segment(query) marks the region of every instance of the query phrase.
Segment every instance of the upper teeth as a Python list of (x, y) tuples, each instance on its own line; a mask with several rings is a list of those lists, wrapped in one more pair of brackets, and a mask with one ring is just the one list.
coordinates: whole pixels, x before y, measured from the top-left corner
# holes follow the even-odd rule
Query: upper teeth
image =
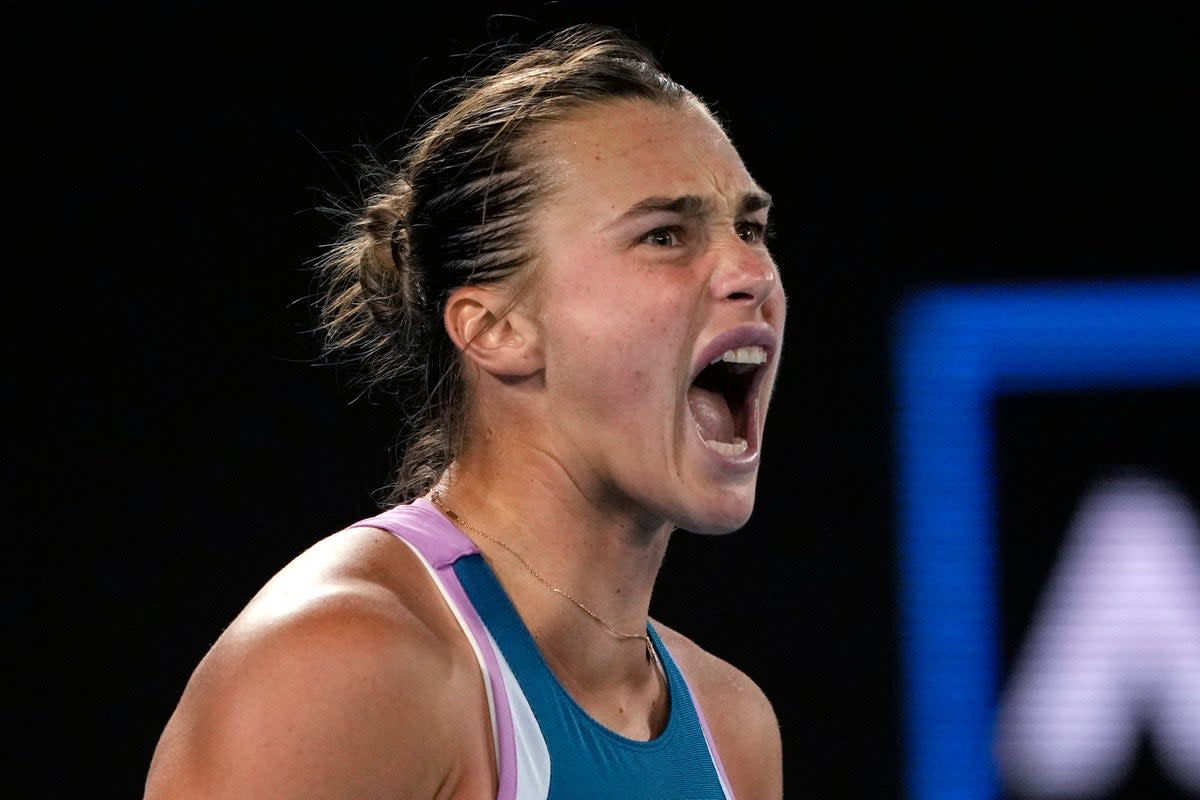
[(724, 352), (721, 356), (711, 362), (712, 363), (725, 362), (747, 364), (762, 364), (766, 362), (767, 357), (765, 348), (761, 346), (745, 346), (743, 347), (733, 348)]

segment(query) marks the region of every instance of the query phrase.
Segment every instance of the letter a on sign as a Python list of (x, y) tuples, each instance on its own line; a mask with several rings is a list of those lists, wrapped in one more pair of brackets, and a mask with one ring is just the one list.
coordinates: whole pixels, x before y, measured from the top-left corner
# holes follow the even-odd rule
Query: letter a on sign
[(1165, 771), (1182, 789), (1200, 792), (1200, 520), (1185, 496), (1167, 483), (1150, 477), (1125, 477), (1105, 480), (1083, 497), (999, 704), (995, 742), (996, 759), (1005, 783), (1026, 797), (1095, 798), (1114, 788), (1132, 766), (1142, 733), (1148, 733)]

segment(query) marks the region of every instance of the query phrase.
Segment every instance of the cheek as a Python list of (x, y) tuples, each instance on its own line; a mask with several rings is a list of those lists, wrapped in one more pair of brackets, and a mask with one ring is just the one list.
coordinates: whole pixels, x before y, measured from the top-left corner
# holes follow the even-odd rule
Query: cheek
[(561, 284), (564, 293), (550, 322), (549, 334), (557, 344), (559, 374), (571, 374), (571, 391), (599, 417), (629, 428), (640, 419), (644, 423), (650, 411), (656, 419), (668, 414), (678, 392), (679, 369), (686, 370), (690, 352), (686, 346), (689, 314), (682, 310), (676, 293), (658, 285), (630, 285), (627, 281), (582, 281)]
[[(582, 402), (592, 410), (590, 416), (603, 421), (608, 429), (625, 432), (632, 440), (647, 437), (645, 426), (670, 416), (669, 407), (674, 390), (671, 382), (671, 359), (659, 345), (662, 341), (651, 338), (644, 341), (640, 338), (614, 341), (609, 337), (602, 346), (598, 337), (587, 347), (577, 352), (581, 371), (575, 384), (583, 396)], [(623, 332), (633, 332), (633, 326), (623, 327)]]
[(785, 321), (787, 309), (787, 296), (777, 274), (777, 287), (769, 301), (766, 311), (768, 317), (768, 321), (776, 323), (781, 327)]

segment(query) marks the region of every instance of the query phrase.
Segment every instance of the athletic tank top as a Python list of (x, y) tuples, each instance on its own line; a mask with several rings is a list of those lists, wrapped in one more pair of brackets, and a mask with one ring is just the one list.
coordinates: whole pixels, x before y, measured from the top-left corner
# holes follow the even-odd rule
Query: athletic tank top
[(601, 725), (577, 705), (553, 675), (512, 603), (472, 541), (423, 497), (356, 523), (389, 531), (406, 543), (425, 565), (474, 650), (482, 672), (490, 706), (498, 767), (498, 800), (734, 800), (708, 727), (682, 674), (651, 624), (646, 628), (667, 678), (670, 704), (667, 724), (660, 735), (649, 741), (630, 740)]

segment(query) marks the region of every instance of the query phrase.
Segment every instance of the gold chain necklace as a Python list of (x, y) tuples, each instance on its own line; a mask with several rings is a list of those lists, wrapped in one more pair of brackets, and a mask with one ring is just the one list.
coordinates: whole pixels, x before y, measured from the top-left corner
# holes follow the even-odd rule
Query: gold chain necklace
[(445, 505), (438, 493), (433, 493), (430, 498), (436, 506), (460, 527), (489, 540), (502, 547), (518, 560), (532, 576), (548, 588), (567, 599), (604, 627), (614, 636), (622, 640), (641, 639), (645, 645), (647, 661), (652, 664), (656, 663), (656, 656), (651, 639), (646, 633), (636, 634), (623, 633), (617, 630), (581, 602), (559, 587), (553, 584), (528, 564), (523, 557), (504, 542), (471, 525), (455, 512)]

